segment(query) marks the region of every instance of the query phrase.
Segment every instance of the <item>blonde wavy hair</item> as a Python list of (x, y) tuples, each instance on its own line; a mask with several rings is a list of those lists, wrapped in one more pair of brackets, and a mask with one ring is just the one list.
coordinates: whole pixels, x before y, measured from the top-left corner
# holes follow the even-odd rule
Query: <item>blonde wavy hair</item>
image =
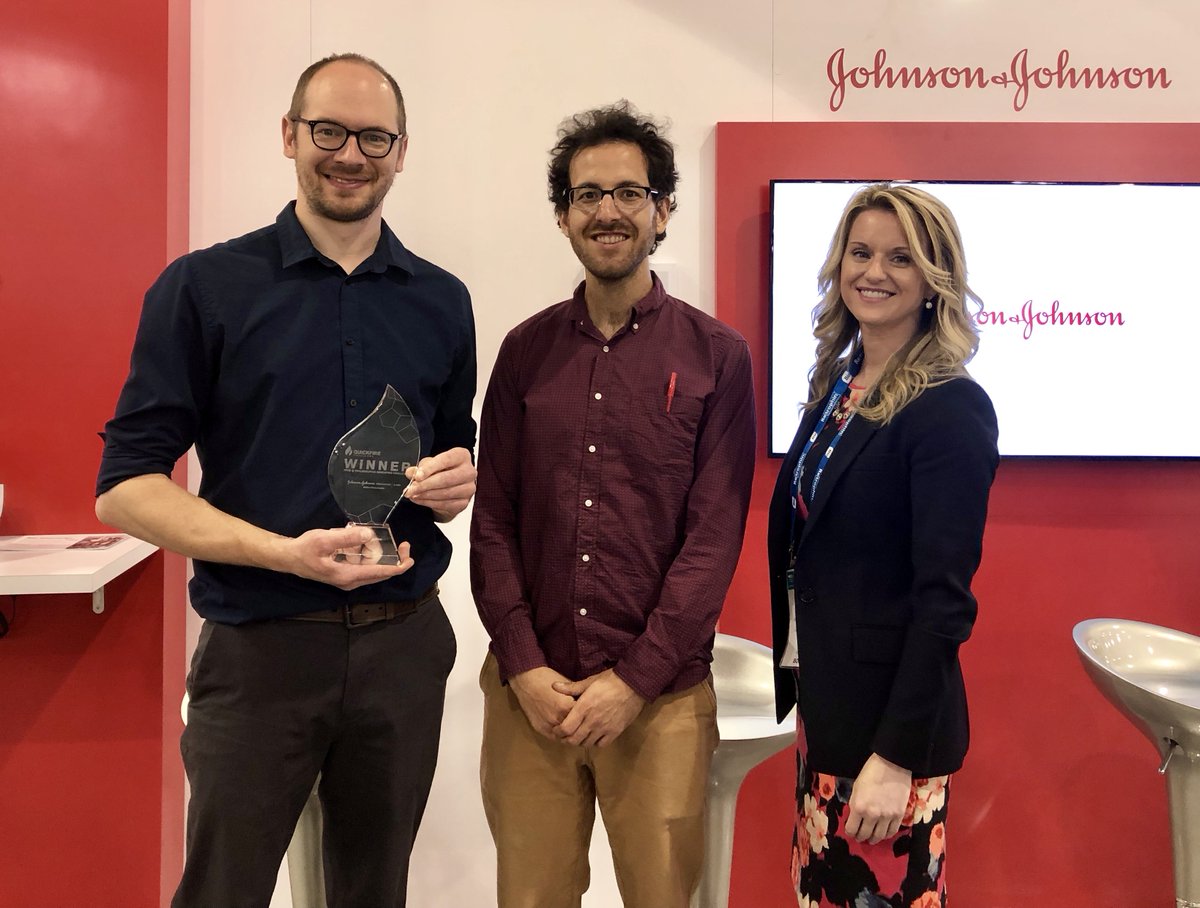
[(981, 307), (981, 301), (966, 284), (966, 266), (959, 229), (951, 211), (934, 196), (913, 186), (878, 183), (859, 189), (849, 201), (841, 217), (817, 283), (823, 297), (814, 311), (814, 335), (817, 340), (817, 359), (810, 374), (810, 399), (804, 405), (806, 409), (824, 402), (859, 336), (859, 324), (840, 296), (840, 270), (852, 224), (860, 213), (874, 208), (896, 214), (914, 260), (934, 296), (933, 310), (922, 309), (917, 334), (888, 360), (881, 375), (856, 408), (859, 416), (885, 424), (925, 389), (967, 374), (965, 366), (978, 348), (978, 331), (967, 309), (967, 299)]

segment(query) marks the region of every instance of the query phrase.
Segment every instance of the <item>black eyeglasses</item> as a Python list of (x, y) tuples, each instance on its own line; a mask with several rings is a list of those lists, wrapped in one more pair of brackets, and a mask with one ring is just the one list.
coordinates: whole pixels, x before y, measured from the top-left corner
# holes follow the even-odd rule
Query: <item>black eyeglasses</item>
[(570, 206), (587, 213), (598, 210), (605, 195), (611, 196), (617, 208), (627, 213), (632, 213), (641, 209), (649, 200), (658, 196), (659, 192), (647, 186), (631, 185), (625, 185), (607, 189), (586, 186), (569, 188), (565, 193)]
[(351, 136), (355, 137), (359, 148), (363, 155), (373, 158), (382, 158), (388, 155), (397, 139), (401, 137), (402, 133), (392, 133), (378, 129), (351, 130), (335, 121), (311, 120), (300, 118), (292, 118), (292, 123), (304, 123), (309, 126), (313, 143), (318, 148), (328, 151), (339, 151)]

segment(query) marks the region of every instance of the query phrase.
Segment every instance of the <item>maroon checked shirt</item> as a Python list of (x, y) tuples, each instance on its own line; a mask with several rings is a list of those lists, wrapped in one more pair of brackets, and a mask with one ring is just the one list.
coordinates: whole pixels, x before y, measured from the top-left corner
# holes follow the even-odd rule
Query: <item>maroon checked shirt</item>
[(755, 429), (750, 357), (747, 344), (732, 328), (666, 294), (655, 276), (652, 291), (635, 306), (629, 323), (608, 341), (590, 322), (581, 285), (572, 299), (546, 309), (513, 329), (502, 344), (483, 404), (477, 489), (471, 528), (471, 576), (474, 596), (503, 679), (545, 664), (576, 681), (610, 667), (645, 700), (694, 685), (708, 676), (713, 632), (742, 544), (754, 464)]

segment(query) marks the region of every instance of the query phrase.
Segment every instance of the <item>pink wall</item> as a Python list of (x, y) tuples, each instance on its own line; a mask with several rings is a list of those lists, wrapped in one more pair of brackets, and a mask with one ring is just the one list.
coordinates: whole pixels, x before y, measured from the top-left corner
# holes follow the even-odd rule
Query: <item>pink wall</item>
[[(0, 10), (0, 107), (6, 126), (0, 148), (0, 208), (6, 217), (0, 254), (0, 477), (7, 487), (0, 534), (83, 532), (98, 529), (91, 495), (101, 444), (95, 434), (110, 413), (128, 364), (128, 352), (144, 290), (171, 257), (185, 251), (187, 228), (188, 0), (118, 0), (100, 5), (79, 0), (48, 0), (7, 4)], [(182, 852), (182, 777), (177, 748), (183, 673), (183, 562), (159, 554), (108, 586), (105, 614), (93, 615), (87, 596), (27, 596), (16, 599), (17, 619), (0, 645), (0, 900), (2, 908), (59, 908), (76, 905), (123, 908), (158, 905), (179, 874)], [(15, 602), (4, 596), (0, 606), (10, 615)]]
[[(972, 710), (973, 742), (966, 766), (955, 779), (947, 877), (956, 908), (1111, 905), (1150, 908), (1174, 901), (1165, 790), (1152, 746), (1105, 702), (1082, 673), (1069, 633), (1076, 622), (1091, 617), (1131, 617), (1196, 633), (1200, 630), (1195, 603), (1200, 577), (1194, 542), (1200, 534), (1200, 469), (1195, 462), (1008, 460), (1002, 462), (993, 491), (983, 564), (974, 585), (981, 608), (974, 636), (962, 652)], [(994, 179), (1144, 180), (1200, 182), (1200, 124), (732, 123), (717, 126), (717, 315), (743, 332), (756, 354), (760, 449), (747, 540), (720, 629), (770, 643), (764, 543), (767, 504), (779, 462), (765, 457), (770, 178), (852, 179), (871, 172), (906, 179)], [(785, 752), (753, 772), (743, 787), (738, 812), (731, 908), (794, 905), (787, 877), (794, 758)], [(1087, 392), (1087, 375), (1048, 376), (1050, 402)], [(1113, 431), (1151, 431), (1158, 414), (1113, 413)], [(1147, 351), (1146, 363), (1113, 363), (1144, 382), (1157, 351)], [(1170, 347), (1169, 326), (1164, 326), (1164, 350)]]

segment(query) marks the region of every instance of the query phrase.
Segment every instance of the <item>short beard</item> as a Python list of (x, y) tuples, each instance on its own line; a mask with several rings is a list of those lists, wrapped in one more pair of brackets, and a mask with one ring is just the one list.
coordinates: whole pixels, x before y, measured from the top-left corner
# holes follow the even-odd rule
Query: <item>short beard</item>
[(381, 200), (369, 199), (362, 205), (355, 209), (335, 208), (327, 205), (324, 199), (319, 192), (307, 192), (306, 197), (309, 208), (313, 213), (332, 221), (350, 223), (366, 219), (379, 207)]
[(330, 203), (324, 194), (326, 184), (323, 176), (313, 170), (307, 175), (301, 173), (299, 161), (297, 164), (299, 188), (303, 193), (309, 209), (316, 215), (335, 222), (352, 223), (369, 218), (382, 204), (392, 184), (392, 180), (386, 180), (384, 185), (377, 185), (377, 191), (357, 207), (349, 208)]
[(637, 249), (626, 262), (602, 266), (590, 256), (586, 238), (571, 235), (570, 241), (577, 258), (591, 276), (603, 283), (619, 283), (635, 273), (650, 254), (651, 248), (645, 245), (644, 239), (639, 239), (642, 248)]

